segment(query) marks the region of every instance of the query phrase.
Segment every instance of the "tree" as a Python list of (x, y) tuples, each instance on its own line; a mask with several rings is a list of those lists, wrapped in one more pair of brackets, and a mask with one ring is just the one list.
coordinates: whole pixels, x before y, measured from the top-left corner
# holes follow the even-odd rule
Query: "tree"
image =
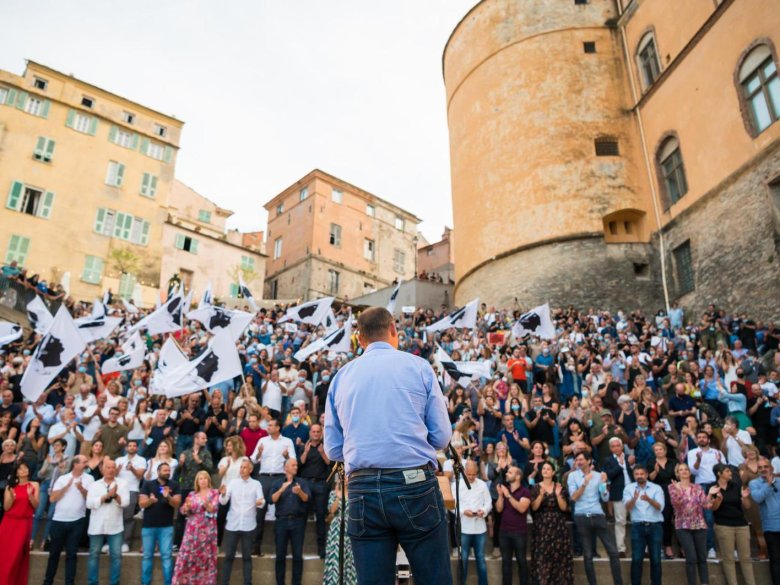
[[(258, 279), (259, 275), (254, 269), (248, 268), (240, 264), (236, 264), (230, 268), (227, 272), (231, 279), (231, 281), (237, 285), (239, 281), (239, 273), (247, 287), (254, 281)], [(239, 297), (241, 296), (239, 292)]]
[(139, 256), (129, 248), (125, 247), (126, 248), (114, 248), (109, 251), (109, 259), (111, 263), (111, 267), (116, 270), (121, 274), (133, 274), (137, 272), (140, 260)]

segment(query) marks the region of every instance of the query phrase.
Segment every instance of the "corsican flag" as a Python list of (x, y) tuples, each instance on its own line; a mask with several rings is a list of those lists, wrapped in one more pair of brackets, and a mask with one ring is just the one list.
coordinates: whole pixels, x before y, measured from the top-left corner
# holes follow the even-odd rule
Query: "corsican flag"
[(166, 375), (164, 381), (164, 389), (167, 397), (173, 398), (194, 392), (225, 381), (230, 380), (242, 374), (242, 367), (235, 343), (228, 331), (223, 330), (215, 335), (210, 342), (208, 349), (194, 360), (180, 367)]
[(400, 290), (403, 281), (399, 281), (399, 282), (393, 290), (391, 295), (387, 306), (387, 310), (392, 314), (394, 314), (396, 303)]
[(437, 344), (436, 360), (440, 363), (442, 368), (449, 376), (453, 380), (464, 388), (474, 379), (485, 378), (490, 378), (491, 374), (490, 362), (473, 362), (453, 361), (447, 353)]
[(207, 286), (203, 293), (198, 306), (201, 308), (212, 304), (212, 281), (209, 281)]
[(544, 339), (555, 339), (555, 327), (552, 322), (550, 314), (549, 303), (546, 303), (523, 314), (515, 323), (512, 328), (512, 334), (515, 339), (519, 340), (529, 335), (532, 335)]
[(130, 303), (125, 299), (121, 298), (122, 303), (126, 312), (133, 314), (138, 314), (139, 310), (134, 304)]
[(471, 329), (476, 326), (476, 323), (479, 301), (478, 297), (463, 307), (448, 315), (426, 328), (429, 333), (454, 328), (464, 328)]
[(311, 301), (289, 308), (284, 316), (278, 322), (292, 321), (305, 323), (317, 326), (322, 323), (330, 310), (334, 297), (326, 297), (318, 300)]
[(64, 304), (59, 309), (50, 327), (36, 348), (20, 382), (23, 395), (30, 401), (35, 402), (59, 372), (76, 356), (85, 348), (86, 344)]
[(160, 351), (155, 369), (150, 384), (150, 394), (160, 394), (164, 393), (164, 386), (166, 378), (170, 373), (187, 364), (188, 360), (187, 356), (183, 353), (173, 337), (169, 337), (163, 345)]
[(178, 330), (182, 328), (182, 305), (184, 300), (180, 294), (175, 294), (156, 310), (139, 321), (127, 331), (131, 333), (145, 327), (150, 335), (155, 335)]
[(121, 345), (121, 354), (104, 361), (101, 367), (101, 373), (106, 374), (126, 370), (131, 370), (137, 368), (143, 363), (145, 354), (146, 347), (139, 333), (136, 331), (130, 338)]
[(122, 321), (122, 317), (109, 317), (103, 315), (96, 317), (92, 316), (80, 318), (74, 321), (81, 335), (87, 344), (109, 336), (119, 325)]
[(23, 331), (22, 326), (14, 323), (6, 322), (0, 322), (0, 347), (2, 347), (17, 340), (22, 337)]
[(322, 323), (322, 324), (327, 334), (338, 328), (338, 326), (334, 312), (331, 307), (326, 315)]
[(213, 334), (225, 329), (229, 331), (233, 340), (237, 341), (241, 336), (254, 317), (254, 315), (250, 313), (242, 311), (225, 309), (207, 304), (187, 313), (187, 318), (202, 323), (207, 330)]
[(351, 349), (352, 323), (352, 317), (349, 315), (343, 327), (335, 330), (323, 337), (316, 340), (304, 347), (294, 354), (293, 358), (299, 362), (303, 362), (311, 355), (319, 351), (324, 350), (336, 353), (348, 353)]
[(250, 305), (255, 312), (259, 311), (259, 308), (255, 301), (253, 296), (251, 292), (244, 282), (240, 270), (239, 272), (239, 286), (241, 294)]
[(37, 334), (45, 334), (50, 327), (54, 319), (49, 310), (37, 294), (26, 306), (26, 312), (30, 326)]

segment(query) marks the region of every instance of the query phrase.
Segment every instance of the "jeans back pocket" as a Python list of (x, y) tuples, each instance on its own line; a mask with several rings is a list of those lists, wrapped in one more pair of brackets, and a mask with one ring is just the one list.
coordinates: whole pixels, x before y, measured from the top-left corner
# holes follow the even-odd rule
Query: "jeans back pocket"
[(354, 537), (361, 537), (366, 531), (364, 517), (364, 496), (348, 496), (347, 523), (347, 535)]
[(434, 529), (439, 523), (441, 519), (441, 515), (439, 507), (438, 486), (434, 485), (429, 489), (422, 493), (413, 495), (403, 495), (399, 496), (399, 501), (408, 519), (411, 526), (417, 530), (426, 532)]

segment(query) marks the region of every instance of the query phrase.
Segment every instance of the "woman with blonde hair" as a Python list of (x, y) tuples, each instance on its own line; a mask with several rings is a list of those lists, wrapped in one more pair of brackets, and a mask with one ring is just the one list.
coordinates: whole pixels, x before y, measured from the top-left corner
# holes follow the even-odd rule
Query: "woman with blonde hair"
[[(239, 477), (241, 464), (246, 457), (244, 441), (238, 436), (234, 435), (226, 439), (224, 444), (225, 456), (218, 462), (218, 473), (220, 480), (220, 486), (227, 486), (234, 479)], [(227, 515), (230, 505), (229, 501), (227, 505), (219, 505), (217, 522), (218, 532), (218, 543), (221, 545)]]
[(175, 477), (176, 469), (178, 466), (178, 460), (172, 454), (173, 450), (169, 439), (164, 439), (158, 446), (154, 457), (149, 460), (144, 478), (145, 480), (150, 481), (157, 479), (157, 469), (161, 463), (167, 463), (170, 467), (171, 477)]
[(173, 585), (214, 585), (217, 581), (217, 559), (218, 551), (216, 519), (219, 495), (217, 490), (212, 488), (211, 477), (207, 471), (201, 470), (195, 476), (193, 490), (187, 497), (179, 512), (187, 516), (186, 527), (177, 558), (172, 581)]

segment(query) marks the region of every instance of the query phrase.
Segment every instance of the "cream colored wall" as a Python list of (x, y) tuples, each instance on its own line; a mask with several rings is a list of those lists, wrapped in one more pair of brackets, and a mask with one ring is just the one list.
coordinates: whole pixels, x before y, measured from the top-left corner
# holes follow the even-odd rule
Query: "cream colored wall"
[[(0, 71), (0, 86), (19, 88), (52, 102), (47, 118), (36, 117), (9, 105), (0, 105), (0, 193), (6, 198), (14, 180), (55, 193), (51, 217), (45, 220), (8, 209), (3, 204), (0, 210), (0, 252), (4, 261), (11, 234), (28, 237), (32, 241), (25, 266), (51, 282), (51, 271), (71, 273), (71, 292), (76, 298), (92, 299), (108, 286), (87, 283), (81, 280), (86, 254), (103, 258), (105, 262), (104, 274), (110, 270), (109, 251), (112, 247), (128, 247), (142, 259), (138, 279), (155, 282), (160, 271), (162, 226), (166, 213), (161, 207), (167, 200), (174, 174), (175, 157), (169, 164), (108, 142), (110, 124), (120, 125), (121, 112), (129, 107), (126, 101), (95, 90), (74, 79), (30, 65), (25, 78)], [(149, 244), (145, 246), (94, 233), (95, 216), (99, 206), (134, 215), (150, 222)], [(65, 126), (70, 107), (99, 118), (96, 136), (83, 134)], [(38, 135), (57, 141), (52, 163), (44, 163), (34, 160), (32, 155)], [(107, 168), (111, 159), (126, 165), (122, 187), (112, 187), (105, 184)], [(145, 171), (159, 176), (156, 198), (152, 199), (140, 195), (141, 177)], [(38, 92), (31, 87), (35, 73), (49, 81), (48, 91)], [(77, 106), (83, 94), (95, 98), (97, 107), (93, 112)], [(166, 125), (177, 136), (181, 123), (167, 118)], [(147, 110), (136, 105), (137, 119), (140, 125)]]
[[(186, 217), (194, 221), (204, 229), (221, 235), (225, 233), (227, 217), (232, 216), (232, 212), (223, 209), (190, 187), (178, 180), (173, 181), (168, 205), (169, 209), (174, 215)], [(211, 212), (211, 222), (203, 222), (199, 220), (199, 214), (201, 210)]]

